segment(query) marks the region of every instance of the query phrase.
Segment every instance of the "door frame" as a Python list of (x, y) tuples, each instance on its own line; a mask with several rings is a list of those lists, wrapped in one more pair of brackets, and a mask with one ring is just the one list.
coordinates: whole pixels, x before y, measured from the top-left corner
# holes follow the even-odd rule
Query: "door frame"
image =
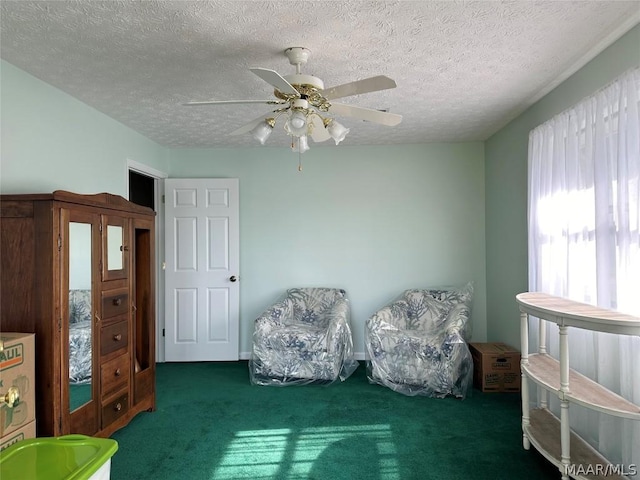
[(168, 174), (142, 163), (127, 158), (125, 176), (126, 194), (126, 198), (129, 199), (129, 170), (154, 178), (154, 202), (156, 215), (155, 220), (155, 259), (157, 276), (155, 280), (156, 302), (155, 308), (156, 314), (156, 362), (164, 363), (165, 356), (163, 332), (165, 327), (164, 303), (164, 271), (163, 267), (164, 259), (164, 204), (163, 200), (164, 184), (164, 179), (168, 178)]

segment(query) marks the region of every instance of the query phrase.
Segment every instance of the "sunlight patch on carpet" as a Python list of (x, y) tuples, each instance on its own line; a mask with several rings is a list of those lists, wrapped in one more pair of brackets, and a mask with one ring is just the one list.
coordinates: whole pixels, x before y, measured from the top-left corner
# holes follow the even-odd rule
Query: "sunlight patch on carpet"
[(278, 478), (286, 478), (292, 480), (308, 478), (309, 473), (322, 467), (319, 463), (335, 460), (349, 462), (349, 457), (354, 455), (356, 444), (364, 442), (376, 449), (375, 456), (377, 463), (377, 477), (384, 480), (400, 480), (399, 469), (396, 458), (396, 450), (389, 425), (363, 425), (361, 426), (326, 427), (315, 427), (300, 429), (280, 429), (241, 431), (236, 433), (229, 445), (219, 465), (215, 468), (210, 477), (211, 480), (249, 479), (256, 480)]

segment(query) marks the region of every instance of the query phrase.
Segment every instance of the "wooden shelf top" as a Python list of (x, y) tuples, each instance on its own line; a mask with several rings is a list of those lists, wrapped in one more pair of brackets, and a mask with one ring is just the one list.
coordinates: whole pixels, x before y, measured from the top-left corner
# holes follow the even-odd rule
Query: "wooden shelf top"
[(517, 295), (516, 299), (522, 312), (556, 323), (561, 326), (569, 326), (596, 331), (620, 334), (640, 336), (640, 317), (571, 300), (539, 292), (525, 292)]

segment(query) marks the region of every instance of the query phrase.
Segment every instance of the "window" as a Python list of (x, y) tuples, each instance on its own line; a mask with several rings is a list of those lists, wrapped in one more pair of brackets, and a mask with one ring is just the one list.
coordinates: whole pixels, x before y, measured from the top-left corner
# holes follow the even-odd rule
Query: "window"
[[(603, 89), (533, 130), (529, 140), (529, 290), (544, 292), (639, 315), (640, 309), (640, 67), (626, 73)], [(572, 367), (635, 403), (640, 405), (640, 338), (617, 336), (584, 331), (570, 333), (570, 362)], [(585, 409), (572, 414), (572, 428), (612, 461), (627, 465), (640, 464), (640, 422), (607, 419)], [(557, 335), (546, 335), (550, 340), (549, 353), (558, 355)], [(558, 414), (559, 406), (552, 402), (550, 408)]]

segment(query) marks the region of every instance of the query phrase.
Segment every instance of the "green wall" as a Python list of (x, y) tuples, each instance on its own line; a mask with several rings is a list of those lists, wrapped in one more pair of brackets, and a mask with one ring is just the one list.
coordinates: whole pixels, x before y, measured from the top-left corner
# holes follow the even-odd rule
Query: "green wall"
[(344, 288), (351, 301), (355, 352), (363, 353), (364, 320), (406, 288), (459, 284), (474, 280), (476, 287), (473, 317), (474, 339), (486, 339), (484, 233), (484, 164), (482, 143), (462, 143), (379, 147), (313, 146), (303, 157), (303, 172), (297, 170), (297, 156), (287, 148), (262, 147), (246, 149), (171, 150), (170, 177), (238, 177), (240, 186), (240, 204), (241, 352), (249, 353), (254, 319), (286, 289), (296, 286), (324, 286)]
[(85, 193), (108, 192), (125, 196), (129, 194), (126, 190), (127, 160), (133, 160), (162, 171), (168, 170), (168, 152), (162, 147), (120, 123), (4, 61), (0, 61), (0, 128), (1, 132), (0, 177), (0, 192), (5, 193), (43, 193), (59, 189)]
[(316, 146), (303, 155), (303, 172), (297, 171), (297, 157), (286, 147), (262, 147), (239, 149), (168, 149), (158, 145), (76, 99), (3, 61), (0, 65), (2, 138), (0, 164), (0, 192), (5, 193), (47, 192), (62, 189), (84, 193), (108, 192), (126, 196), (127, 160), (132, 160), (175, 177), (236, 177), (240, 179), (241, 254), (241, 352), (249, 352), (254, 318), (288, 287), (307, 285), (324, 285), (344, 288), (351, 298), (355, 351), (363, 353), (363, 322), (376, 309), (407, 288), (465, 283), (472, 279), (476, 285), (473, 319), (474, 340), (486, 339), (485, 271), (484, 152), (483, 143), (411, 145), (379, 147)]
[(502, 341), (519, 347), (519, 312), (514, 299), (515, 295), (528, 289), (527, 250), (527, 164), (529, 131), (603, 87), (625, 71), (640, 64), (640, 25), (635, 27), (577, 72), (485, 142), (486, 209), (487, 317), (487, 338), (491, 341)]

